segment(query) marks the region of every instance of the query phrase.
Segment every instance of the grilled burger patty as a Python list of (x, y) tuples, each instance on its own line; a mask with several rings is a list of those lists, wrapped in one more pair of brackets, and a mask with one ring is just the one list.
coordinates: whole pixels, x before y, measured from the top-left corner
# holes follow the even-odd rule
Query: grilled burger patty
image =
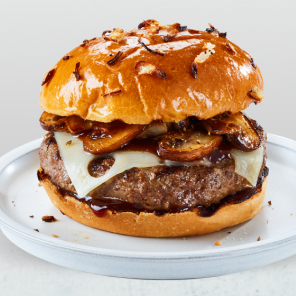
[[(217, 164), (212, 164), (210, 167), (201, 165), (191, 166), (156, 166), (149, 168), (133, 168), (115, 176), (92, 191), (90, 194), (93, 198), (113, 197), (124, 201), (137, 204), (143, 208), (151, 210), (167, 210), (172, 207), (194, 207), (199, 205), (208, 206), (214, 203), (218, 203), (221, 199), (242, 189), (248, 184), (247, 180), (241, 176), (235, 173), (235, 167), (234, 160), (230, 159), (226, 159)], [(41, 167), (50, 178), (53, 183), (66, 190), (76, 193), (75, 188), (71, 181), (64, 164), (60, 156), (58, 146), (52, 132), (46, 135), (43, 141), (39, 152)], [(113, 165), (113, 158), (106, 158), (92, 165), (90, 172), (93, 176), (100, 176)]]

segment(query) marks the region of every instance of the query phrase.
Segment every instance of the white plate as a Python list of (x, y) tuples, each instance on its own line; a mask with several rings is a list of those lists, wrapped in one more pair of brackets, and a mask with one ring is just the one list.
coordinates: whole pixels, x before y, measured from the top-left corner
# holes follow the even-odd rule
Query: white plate
[[(33, 255), (53, 263), (70, 268), (97, 274), (130, 278), (153, 279), (179, 279), (209, 277), (233, 273), (254, 268), (274, 262), (296, 254), (296, 142), (288, 139), (273, 135), (268, 135), (267, 149), (268, 153), (268, 165), (270, 172), (265, 200), (262, 211), (249, 222), (211, 234), (197, 237), (183, 238), (138, 238), (109, 233), (91, 228), (78, 223), (63, 215), (52, 205), (43, 188), (38, 186), (36, 173), (39, 166), (38, 151), (41, 139), (26, 144), (8, 153), (0, 158), (0, 223), (3, 233), (16, 245)], [(53, 215), (59, 220), (54, 223), (45, 223), (40, 220), (43, 215)], [(222, 246), (215, 246), (215, 240), (222, 241)], [(268, 201), (272, 201), (272, 206), (268, 205)], [(256, 241), (260, 235), (262, 241)], [(36, 227), (40, 232), (33, 231)], [(54, 238), (52, 234), (59, 236)]]

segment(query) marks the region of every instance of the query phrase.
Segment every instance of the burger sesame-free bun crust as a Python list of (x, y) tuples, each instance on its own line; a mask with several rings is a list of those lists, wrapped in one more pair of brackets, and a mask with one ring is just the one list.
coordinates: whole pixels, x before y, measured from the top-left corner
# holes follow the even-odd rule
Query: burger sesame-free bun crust
[(68, 195), (64, 196), (60, 193), (56, 186), (47, 178), (43, 179), (40, 183), (45, 189), (53, 204), (64, 214), (76, 221), (91, 227), (120, 234), (143, 237), (171, 237), (200, 235), (213, 232), (242, 223), (256, 216), (262, 207), (267, 183), (267, 176), (263, 183), (261, 192), (254, 195), (249, 199), (241, 203), (223, 206), (213, 215), (209, 217), (202, 217), (197, 215), (195, 211), (190, 211), (174, 214), (166, 214), (162, 216), (157, 216), (152, 213), (143, 213), (137, 214), (129, 212), (115, 213), (108, 211), (106, 216), (102, 218), (97, 217), (86, 203), (80, 201)]
[[(85, 119), (103, 122), (110, 122), (118, 119), (130, 124), (147, 124), (154, 120), (162, 120), (166, 122), (177, 122), (191, 116), (195, 116), (201, 119), (207, 119), (227, 111), (235, 113), (245, 109), (254, 101), (247, 93), (256, 86), (263, 92), (263, 81), (259, 68), (254, 68), (251, 64), (249, 55), (227, 39), (216, 34), (188, 29), (180, 32), (168, 42), (164, 42), (161, 37), (169, 34), (166, 27), (162, 27), (160, 31), (152, 33), (149, 27), (129, 32), (127, 37), (118, 42), (106, 40), (102, 37), (94, 38), (83, 46), (79, 46), (67, 54), (71, 57), (66, 60), (61, 59), (55, 66), (55, 72), (51, 80), (42, 86), (41, 91), (40, 106), (47, 112), (63, 116), (67, 116), (75, 114)], [(135, 66), (138, 61), (143, 61), (154, 64), (166, 73), (166, 79), (159, 78), (156, 74), (147, 74), (139, 75)], [(211, 55), (203, 62), (198, 64), (198, 73), (196, 80), (192, 73), (191, 66), (196, 56), (205, 51), (207, 42), (213, 44), (215, 53)], [(138, 43), (138, 38), (149, 48), (163, 52), (164, 56), (150, 53)], [(106, 64), (121, 50), (122, 54), (116, 63), (112, 65)], [(81, 78), (77, 81), (74, 73), (77, 62), (81, 63), (78, 71)], [(227, 42), (235, 49), (235, 55), (227, 48)]]

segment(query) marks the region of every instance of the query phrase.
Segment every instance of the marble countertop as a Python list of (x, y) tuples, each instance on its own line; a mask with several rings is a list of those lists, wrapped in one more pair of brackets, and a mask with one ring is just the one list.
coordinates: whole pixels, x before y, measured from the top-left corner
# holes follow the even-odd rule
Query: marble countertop
[(4, 296), (35, 295), (49, 296), (64, 295), (78, 296), (85, 295), (106, 295), (110, 296), (125, 295), (134, 296), (168, 295), (172, 296), (191, 295), (229, 296), (266, 295), (270, 296), (295, 295), (296, 285), (296, 255), (286, 259), (270, 265), (256, 269), (239, 273), (213, 278), (207, 278), (191, 280), (172, 281), (142, 280), (138, 280), (119, 278), (115, 278), (90, 274), (61, 267), (47, 262), (33, 256), (25, 252), (14, 245), (0, 232), (0, 294)]

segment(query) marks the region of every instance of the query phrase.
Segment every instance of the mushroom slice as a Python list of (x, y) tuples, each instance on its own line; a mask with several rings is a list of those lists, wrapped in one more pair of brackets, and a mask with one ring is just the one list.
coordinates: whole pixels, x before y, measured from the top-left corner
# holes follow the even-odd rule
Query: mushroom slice
[(47, 131), (67, 131), (66, 122), (66, 117), (64, 117), (46, 112), (47, 111), (44, 111), (41, 116), (39, 120), (42, 128)]
[(111, 152), (117, 150), (137, 136), (142, 130), (144, 126), (135, 124), (126, 124), (119, 121), (115, 121), (110, 123), (99, 123), (93, 127), (94, 130), (89, 132), (84, 138), (83, 141), (84, 151), (94, 154), (103, 154)]
[(66, 121), (68, 129), (69, 129), (70, 133), (76, 135), (86, 131), (92, 129), (93, 125), (92, 121), (82, 119), (82, 118), (76, 115), (72, 115), (72, 116), (67, 117)]
[(166, 124), (160, 121), (154, 121), (148, 125), (146, 125), (142, 131), (137, 135), (136, 139), (141, 139), (155, 137), (165, 134), (168, 132), (168, 128)]
[(259, 148), (261, 143), (261, 139), (258, 133), (256, 128), (248, 117), (241, 112), (233, 114), (227, 112), (212, 118), (201, 122), (209, 133), (225, 135), (227, 136), (227, 140), (236, 148), (247, 152), (255, 150)]
[(162, 158), (177, 161), (193, 161), (204, 157), (208, 155), (214, 151), (223, 141), (223, 137), (219, 135), (208, 135), (207, 133), (200, 131), (188, 130), (184, 132), (176, 131), (172, 132), (163, 137), (158, 143), (158, 153)]

